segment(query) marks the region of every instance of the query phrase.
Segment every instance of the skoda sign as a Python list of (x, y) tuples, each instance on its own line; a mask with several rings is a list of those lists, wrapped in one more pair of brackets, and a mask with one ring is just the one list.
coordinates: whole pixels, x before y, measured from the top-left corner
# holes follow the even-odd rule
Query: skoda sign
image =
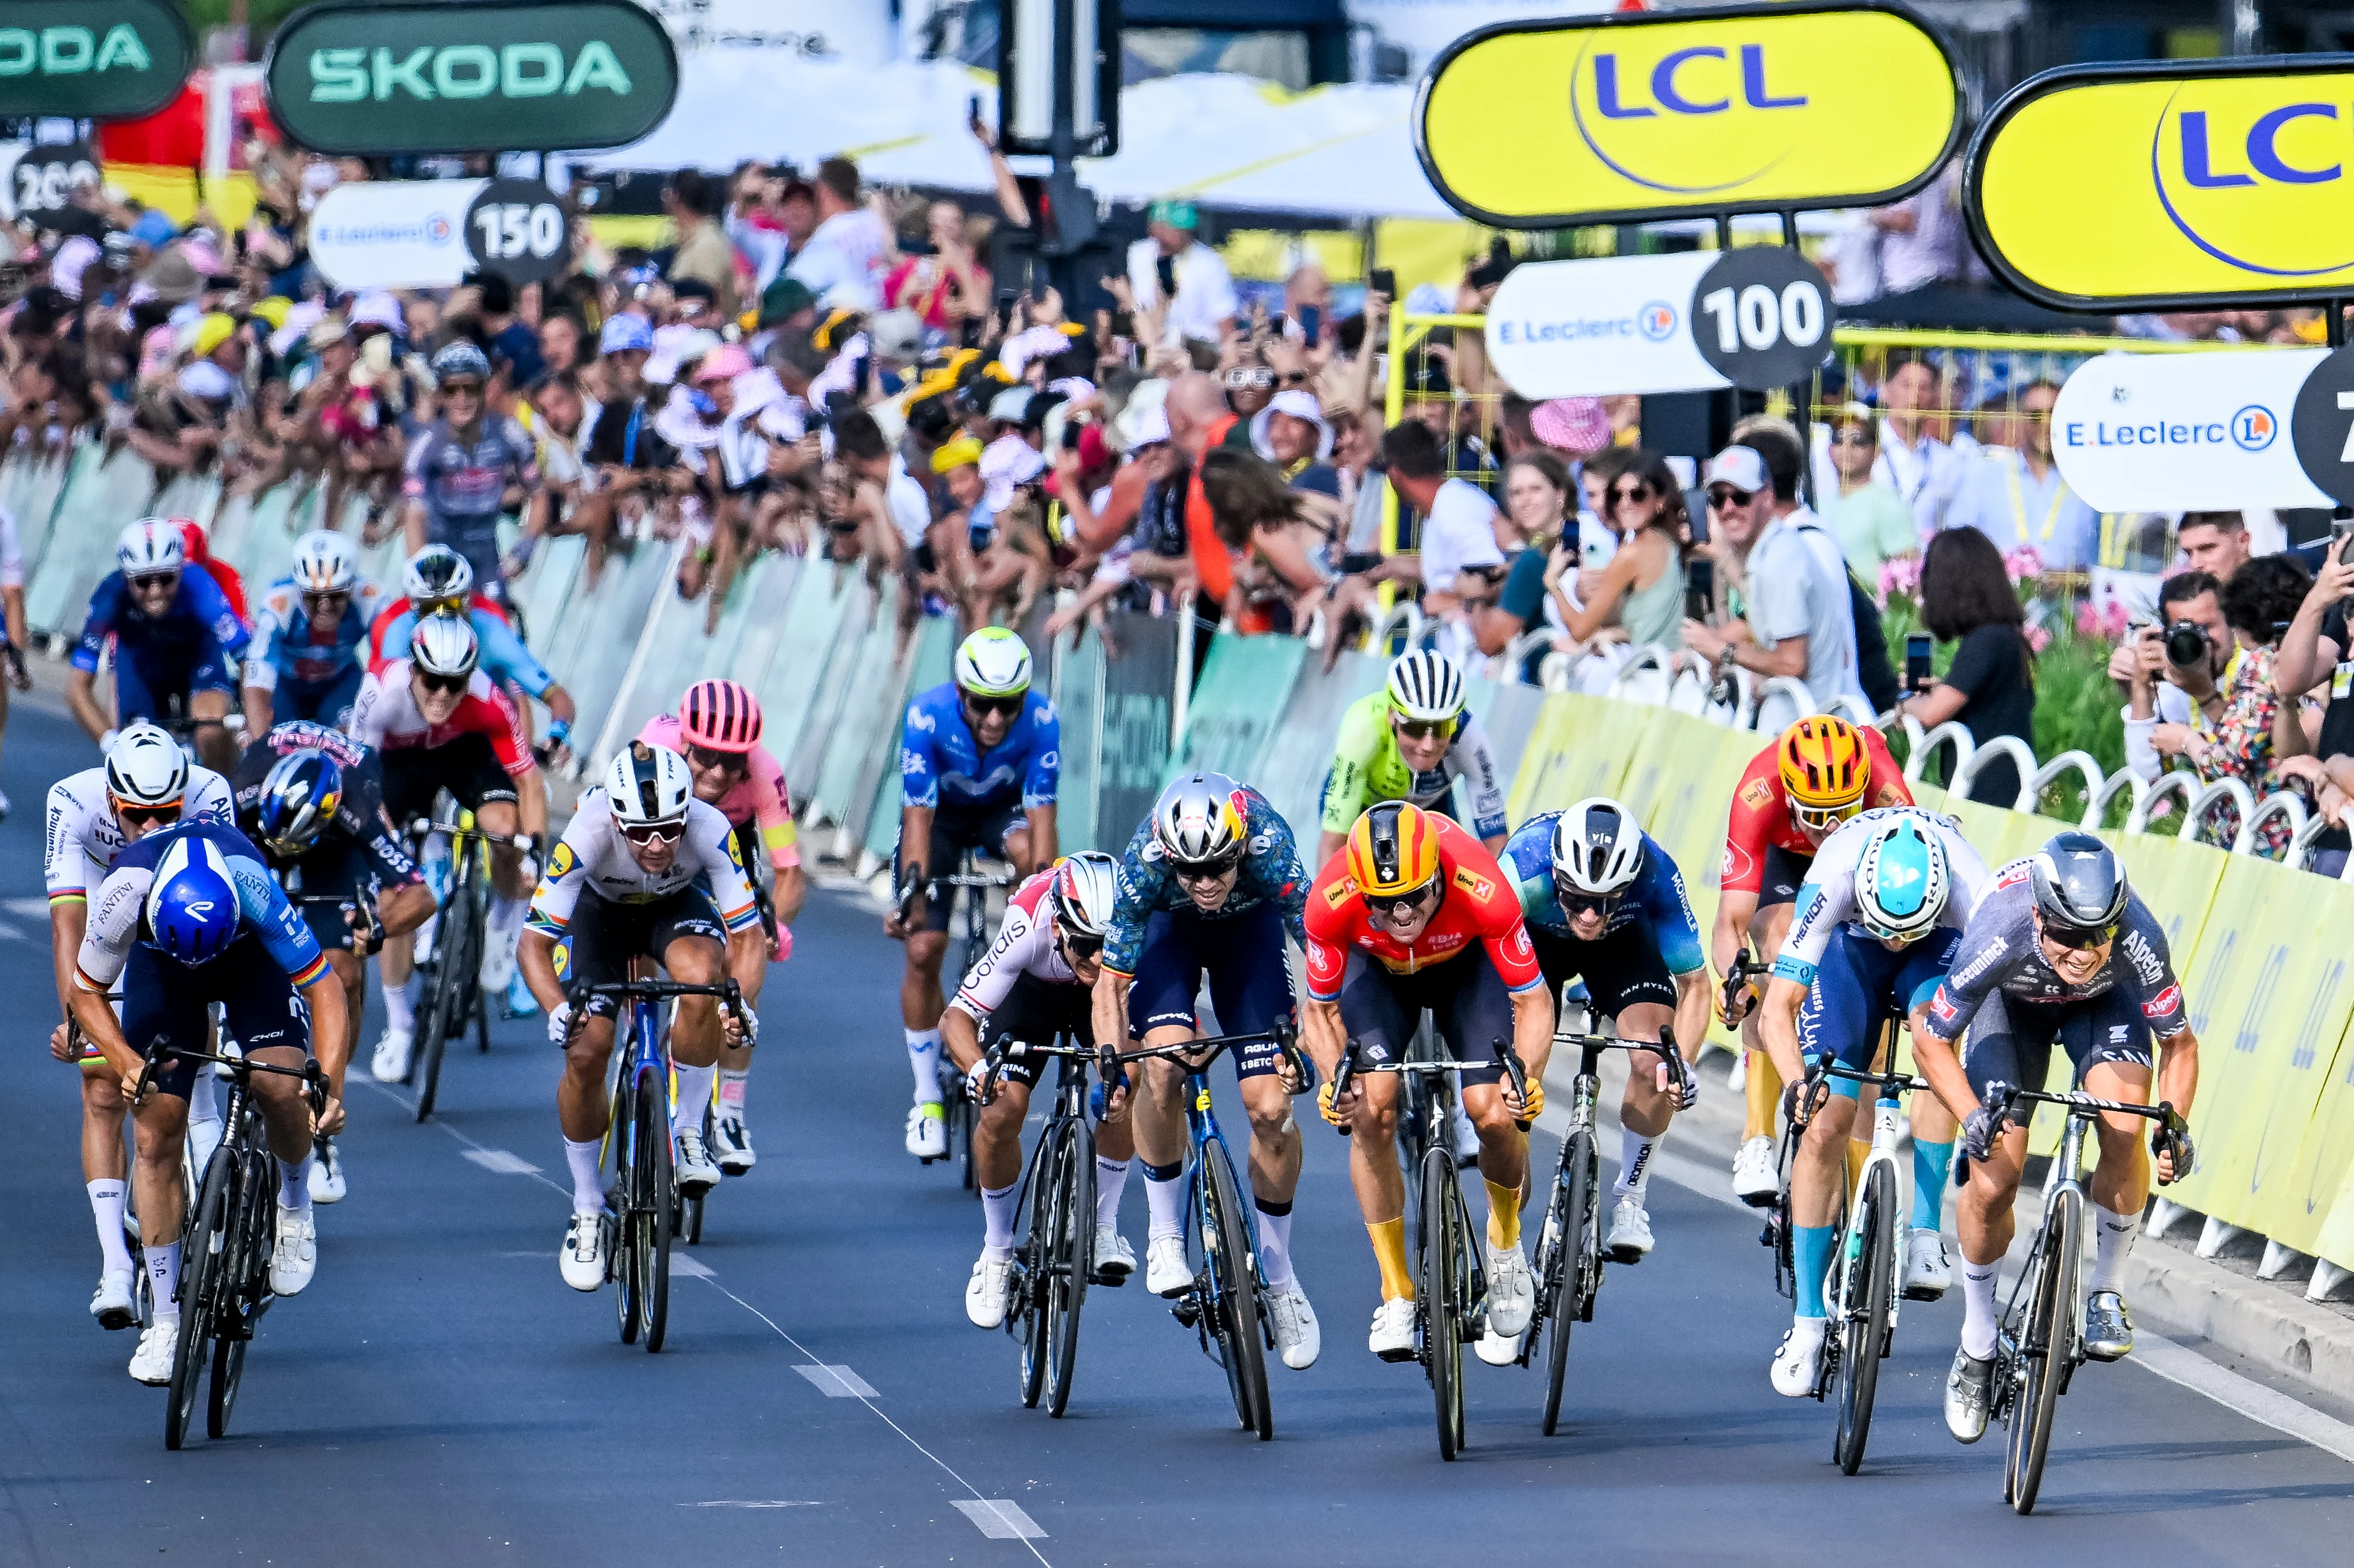
[(335, 1), (300, 11), (278, 29), (264, 65), (266, 90), (272, 116), (297, 142), (318, 152), (360, 154), (520, 150), (589, 150), (626, 144), (645, 136), (666, 116), (678, 90), (678, 66), (670, 38), (659, 18), (629, 0), (510, 0), (464, 5), (422, 0), (364, 5)]
[(188, 26), (172, 0), (10, 0), (0, 10), (0, 116), (60, 116), (80, 119), (138, 118), (165, 107), (178, 95), (194, 61), (194, 45)]

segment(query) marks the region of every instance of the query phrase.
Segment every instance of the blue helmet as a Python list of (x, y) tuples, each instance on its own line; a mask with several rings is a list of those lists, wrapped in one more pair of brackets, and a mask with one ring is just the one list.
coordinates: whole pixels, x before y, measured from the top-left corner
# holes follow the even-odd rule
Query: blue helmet
[(1854, 896), (1857, 922), (1874, 938), (1903, 942), (1916, 941), (1935, 928), (1946, 908), (1951, 879), (1942, 842), (1925, 832), (1920, 821), (1908, 816), (1875, 828), (1867, 840), (1854, 873)]
[(315, 844), (336, 813), (342, 792), (341, 771), (334, 759), (316, 748), (302, 748), (280, 758), (266, 776), (257, 807), (259, 839), (272, 852), (287, 858), (302, 853)]
[(146, 919), (154, 946), (168, 957), (186, 965), (199, 965), (221, 955), (237, 938), (240, 922), (239, 900), (226, 859), (217, 846), (201, 836), (187, 834), (168, 844), (157, 864), (146, 899)]

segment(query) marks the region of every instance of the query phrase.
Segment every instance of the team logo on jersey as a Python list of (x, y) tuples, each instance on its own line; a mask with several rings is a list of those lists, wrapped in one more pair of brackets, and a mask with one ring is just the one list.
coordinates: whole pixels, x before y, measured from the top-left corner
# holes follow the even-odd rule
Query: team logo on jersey
[(2142, 1004), (2142, 1011), (2145, 1016), (2153, 1020), (2166, 1016), (2180, 1007), (2181, 996), (2179, 985), (2169, 985)]
[(1455, 885), (1463, 888), (1476, 899), (1484, 901), (1490, 897), (1494, 891), (1494, 885), (1487, 879), (1479, 875), (1469, 868), (1458, 868), (1453, 879)]
[(731, 863), (740, 873), (746, 870), (739, 842), (736, 834), (730, 832), (725, 838), (726, 850)]
[(1752, 781), (1740, 791), (1740, 799), (1754, 809), (1764, 809), (1771, 803), (1774, 794), (1773, 785), (1766, 779), (1760, 779)]
[(1307, 951), (1307, 968), (1311, 979), (1320, 982), (1328, 982), (1339, 977), (1344, 965), (1341, 952), (1320, 942), (1311, 942)]
[(1749, 855), (1735, 844), (1728, 841), (1723, 853), (1720, 873), (1720, 885), (1728, 886), (1746, 874), (1751, 863)]
[(1998, 871), (1995, 885), (1996, 889), (2009, 888), (2028, 882), (2031, 874), (2031, 860), (2022, 859), (2010, 863)]
[(1325, 895), (1330, 906), (1339, 907), (1358, 893), (1358, 885), (1352, 877), (1344, 876), (1326, 889)]
[(1958, 1015), (1958, 1009), (1951, 1000), (1945, 986), (1941, 984), (1934, 995), (1930, 1006), (1930, 1012), (1940, 1022), (1951, 1023)]
[(551, 882), (561, 881), (577, 865), (577, 859), (571, 846), (560, 841), (550, 856), (546, 872), (546, 879)]

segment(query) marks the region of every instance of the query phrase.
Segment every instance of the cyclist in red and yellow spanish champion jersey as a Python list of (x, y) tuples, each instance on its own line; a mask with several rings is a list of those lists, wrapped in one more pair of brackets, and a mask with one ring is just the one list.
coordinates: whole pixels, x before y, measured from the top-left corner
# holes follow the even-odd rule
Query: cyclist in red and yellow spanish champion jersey
[[(1719, 978), (1728, 975), (1745, 941), (1761, 956), (1777, 953), (1790, 925), (1795, 899), (1819, 845), (1837, 827), (1863, 810), (1914, 803), (1903, 775), (1879, 732), (1821, 715), (1800, 719), (1757, 754), (1743, 775), (1731, 802), (1712, 947), (1712, 958)], [(1748, 987), (1728, 999), (1720, 986), (1717, 1014), (1725, 1027), (1741, 1026), (1746, 1065), (1744, 1128), (1732, 1172), (1735, 1195), (1752, 1205), (1770, 1206), (1779, 1192), (1773, 1141), (1781, 1086), (1751, 1016), (1757, 992)]]
[(1394, 1149), (1399, 1088), (1395, 1075), (1367, 1072), (1336, 1100), (1331, 1080), (1349, 1041), (1355, 1041), (1363, 1067), (1403, 1061), (1426, 1009), (1456, 1060), (1489, 1063), (1495, 1041), (1509, 1039), (1527, 1075), (1525, 1104), (1495, 1065), (1464, 1068), (1462, 1097), (1480, 1139), (1479, 1166), (1489, 1194), (1488, 1265), (1490, 1328), (1510, 1339), (1527, 1329), (1535, 1292), (1520, 1239), (1520, 1192), (1527, 1169), (1524, 1123), (1543, 1109), (1542, 1077), (1555, 1021), (1553, 1000), (1523, 922), (1515, 884), (1478, 840), (1451, 821), (1405, 802), (1385, 802), (1365, 810), (1352, 829), (1345, 849), (1322, 868), (1308, 897), (1305, 916), (1309, 992), (1302, 1034), (1326, 1080), (1319, 1100), (1327, 1120), (1352, 1130), (1351, 1174), (1380, 1269), (1383, 1300), (1373, 1319), (1368, 1348), (1385, 1361), (1413, 1357), (1415, 1287), (1406, 1259), (1403, 1177)]

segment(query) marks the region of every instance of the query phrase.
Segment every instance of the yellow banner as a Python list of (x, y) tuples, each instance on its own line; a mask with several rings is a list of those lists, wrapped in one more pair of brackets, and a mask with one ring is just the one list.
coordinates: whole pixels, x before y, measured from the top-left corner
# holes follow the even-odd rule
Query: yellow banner
[(2020, 291), (2055, 306), (2160, 307), (2298, 299), (2354, 292), (2354, 58), (2341, 54), (2237, 68), (2209, 63), (2071, 69), (2031, 80), (2000, 103), (1970, 147), (1964, 205), (1989, 258)]
[(1925, 22), (1893, 5), (1861, 3), (1808, 5), (1756, 5), (1496, 26), (1460, 38), (1436, 59), (1420, 92), (1416, 148), (1432, 184), (1461, 213), (1500, 228), (1538, 228), (1730, 212), (1882, 205), (1921, 186), (1941, 167), (1961, 136), (1957, 69), (1942, 38)]

